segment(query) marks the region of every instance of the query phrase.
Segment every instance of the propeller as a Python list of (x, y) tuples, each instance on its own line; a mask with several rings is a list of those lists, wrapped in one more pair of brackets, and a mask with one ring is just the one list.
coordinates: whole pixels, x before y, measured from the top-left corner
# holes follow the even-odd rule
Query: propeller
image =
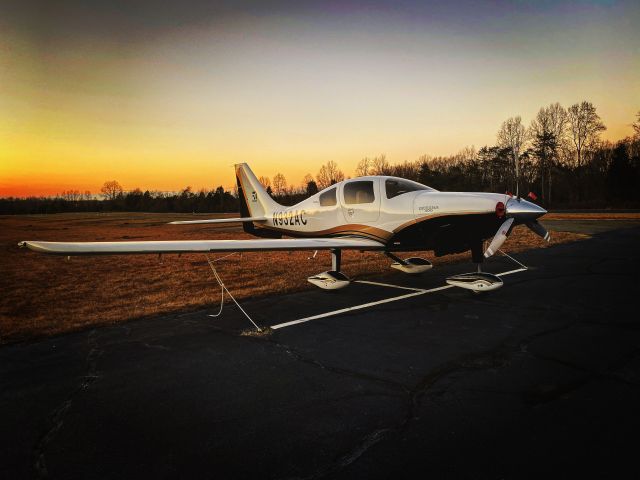
[(488, 258), (494, 254), (502, 245), (507, 238), (510, 232), (511, 227), (514, 221), (514, 218), (509, 218), (501, 225), (497, 232), (494, 236), (489, 246), (486, 250), (484, 254), (485, 257)]
[(500, 201), (496, 207), (496, 213), (500, 216), (506, 215), (508, 218), (499, 228), (484, 254), (485, 258), (489, 258), (498, 251), (507, 238), (510, 233), (516, 219), (519, 224), (523, 223), (532, 231), (548, 242), (550, 241), (550, 233), (538, 222), (536, 218), (547, 212), (543, 209), (533, 204), (519, 199), (514, 201), (508, 200), (506, 209)]
[(536, 220), (531, 221), (524, 223), (528, 228), (548, 242), (550, 241), (550, 235), (548, 231)]

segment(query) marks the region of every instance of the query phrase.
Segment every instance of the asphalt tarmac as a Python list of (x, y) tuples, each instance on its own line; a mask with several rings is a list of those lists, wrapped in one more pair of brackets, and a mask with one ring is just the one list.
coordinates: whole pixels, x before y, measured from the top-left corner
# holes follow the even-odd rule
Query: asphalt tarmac
[[(0, 348), (0, 478), (302, 478), (509, 478), (626, 477), (640, 476), (637, 458), (640, 433), (640, 321), (637, 305), (640, 294), (640, 225), (636, 222), (546, 222), (550, 228), (597, 232), (591, 239), (517, 255), (530, 268), (504, 277), (504, 288), (481, 296), (453, 287), (277, 329), (263, 337), (240, 335), (250, 325), (237, 308), (227, 306), (219, 319), (206, 316), (218, 310), (152, 318)], [(417, 291), (357, 283), (340, 292), (311, 291), (244, 302), (243, 307), (260, 325), (276, 325), (309, 316)], [(379, 281), (424, 290), (443, 286), (445, 276), (471, 270), (470, 263), (440, 267), (416, 279), (395, 271)], [(495, 258), (485, 265), (493, 273), (517, 269), (507, 258)]]

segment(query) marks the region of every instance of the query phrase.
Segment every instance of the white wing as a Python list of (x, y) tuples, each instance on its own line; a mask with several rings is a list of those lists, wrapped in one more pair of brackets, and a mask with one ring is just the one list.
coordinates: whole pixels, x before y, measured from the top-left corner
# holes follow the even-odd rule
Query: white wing
[(198, 224), (209, 224), (224, 223), (247, 222), (263, 222), (267, 220), (266, 217), (261, 216), (259, 217), (229, 218), (209, 219), (198, 220), (184, 221), (176, 221), (170, 222), (167, 224), (175, 225)]
[(374, 240), (353, 237), (351, 238), (321, 238), (287, 239), (226, 240), (192, 240), (170, 241), (137, 241), (115, 242), (61, 242), (27, 241), (21, 242), (17, 245), (42, 253), (65, 255), (122, 254), (190, 253), (201, 252), (279, 251), (341, 249), (370, 250), (383, 250), (385, 245)]

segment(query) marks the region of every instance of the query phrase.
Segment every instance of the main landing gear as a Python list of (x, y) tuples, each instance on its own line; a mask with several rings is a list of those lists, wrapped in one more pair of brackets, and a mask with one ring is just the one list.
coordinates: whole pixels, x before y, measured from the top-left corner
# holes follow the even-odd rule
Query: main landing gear
[[(473, 272), (451, 276), (446, 279), (447, 284), (470, 290), (477, 293), (495, 290), (503, 286), (503, 281), (496, 275), (482, 271), (482, 265), (484, 258), (484, 253), (482, 249), (482, 240), (474, 243), (471, 250), (473, 262), (477, 265), (477, 271)], [(331, 249), (332, 269), (306, 278), (309, 283), (326, 290), (334, 290), (341, 289), (349, 285), (351, 281), (341, 270), (341, 249)], [(418, 257), (411, 257), (403, 260), (389, 252), (384, 253), (395, 261), (391, 266), (405, 273), (412, 274), (420, 274), (432, 268), (432, 264), (428, 260)]]
[(410, 257), (406, 259), (402, 259), (389, 252), (384, 253), (395, 262), (391, 264), (391, 267), (408, 274), (414, 275), (423, 273), (432, 268), (432, 264), (429, 260), (419, 257)]
[(317, 274), (307, 278), (308, 282), (312, 283), (320, 288), (328, 290), (335, 290), (343, 288), (350, 284), (350, 279), (340, 271), (341, 263), (341, 249), (331, 249), (332, 263), (332, 269), (328, 271)]
[[(334, 290), (343, 288), (350, 284), (351, 280), (344, 274), (340, 271), (341, 263), (341, 250), (337, 249), (331, 249), (332, 263), (332, 269), (328, 271), (317, 274), (307, 278), (308, 282), (312, 283), (320, 288), (328, 290)], [(431, 262), (425, 259), (418, 257), (411, 257), (406, 259), (402, 259), (389, 252), (383, 252), (395, 262), (391, 264), (391, 267), (408, 274), (420, 274), (432, 268)]]
[(484, 259), (483, 245), (481, 241), (473, 243), (471, 251), (473, 261), (477, 266), (477, 271), (475, 272), (462, 274), (451, 276), (446, 279), (447, 284), (470, 290), (476, 293), (485, 292), (495, 290), (503, 286), (503, 282), (500, 277), (490, 273), (483, 272), (481, 266)]

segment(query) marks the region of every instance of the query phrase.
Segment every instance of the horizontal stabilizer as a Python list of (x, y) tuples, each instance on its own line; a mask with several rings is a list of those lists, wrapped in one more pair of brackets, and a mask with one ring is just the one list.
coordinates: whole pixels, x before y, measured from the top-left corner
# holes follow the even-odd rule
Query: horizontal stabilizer
[(350, 238), (320, 238), (284, 239), (226, 240), (190, 240), (168, 241), (135, 241), (113, 242), (62, 242), (28, 241), (21, 242), (17, 245), (42, 253), (65, 255), (130, 254), (189, 253), (241, 252), (246, 251), (283, 251), (306, 250), (346, 249), (363, 250), (382, 250), (385, 246), (381, 243), (371, 239), (348, 237)]
[(210, 224), (227, 223), (250, 222), (262, 222), (267, 220), (266, 217), (261, 216), (257, 217), (231, 218), (207, 219), (199, 220), (181, 221), (177, 221), (169, 222), (169, 224), (174, 225), (201, 224)]

